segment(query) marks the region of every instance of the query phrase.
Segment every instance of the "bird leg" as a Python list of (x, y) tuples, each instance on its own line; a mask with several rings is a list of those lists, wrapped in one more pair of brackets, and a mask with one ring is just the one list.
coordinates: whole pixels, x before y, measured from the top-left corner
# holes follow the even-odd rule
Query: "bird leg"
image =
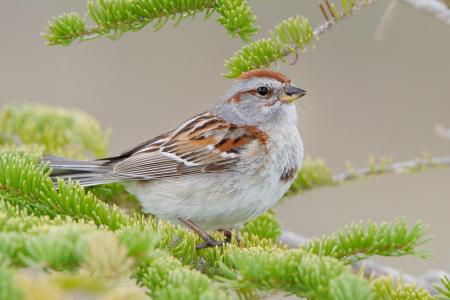
[(204, 243), (198, 244), (196, 245), (196, 249), (202, 249), (212, 247), (220, 246), (227, 242), (228, 241), (223, 241), (225, 242), (215, 240), (214, 238), (205, 231), (200, 228), (190, 220), (186, 220), (182, 218), (177, 218), (190, 229), (199, 235), (204, 241)]

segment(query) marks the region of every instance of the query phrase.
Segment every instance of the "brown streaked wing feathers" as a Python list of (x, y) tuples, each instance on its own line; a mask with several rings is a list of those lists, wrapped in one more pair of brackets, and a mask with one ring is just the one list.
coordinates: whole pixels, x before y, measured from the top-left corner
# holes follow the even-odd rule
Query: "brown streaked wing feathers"
[(189, 174), (213, 172), (220, 172), (234, 166), (239, 161), (242, 150), (251, 143), (255, 141), (265, 145), (265, 134), (253, 128), (241, 127), (231, 124), (209, 113), (205, 113), (194, 117), (192, 121), (185, 123), (173, 131), (152, 140), (135, 148), (125, 153), (129, 155), (114, 165), (113, 175), (121, 178), (140, 179), (155, 179), (173, 177)]

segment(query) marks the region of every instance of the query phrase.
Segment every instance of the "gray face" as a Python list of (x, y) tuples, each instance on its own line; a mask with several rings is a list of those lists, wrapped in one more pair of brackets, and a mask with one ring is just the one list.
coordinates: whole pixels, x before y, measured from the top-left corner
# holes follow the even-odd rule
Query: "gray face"
[(238, 81), (214, 107), (213, 112), (228, 121), (240, 125), (247, 125), (256, 126), (261, 128), (277, 126), (282, 126), (288, 124), (296, 123), (297, 119), (296, 109), (293, 101), (305, 94), (305, 91), (274, 79), (263, 77), (261, 78), (254, 78)]

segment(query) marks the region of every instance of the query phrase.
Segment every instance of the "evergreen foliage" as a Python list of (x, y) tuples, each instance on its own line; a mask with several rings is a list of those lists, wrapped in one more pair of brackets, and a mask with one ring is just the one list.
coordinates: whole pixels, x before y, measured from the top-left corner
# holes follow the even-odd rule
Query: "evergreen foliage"
[(321, 11), (327, 21), (313, 30), (309, 20), (305, 17), (301, 16), (292, 17), (282, 21), (276, 26), (274, 30), (269, 32), (270, 37), (257, 40), (243, 46), (240, 50), (236, 51), (232, 57), (225, 61), (225, 67), (229, 72), (224, 76), (230, 78), (235, 78), (244, 72), (258, 68), (267, 68), (280, 61), (285, 62), (288, 55), (295, 55), (294, 64), (297, 60), (298, 56), (298, 50), (305, 51), (306, 46), (314, 46), (314, 42), (320, 34), (330, 28), (332, 24), (344, 18), (349, 16), (363, 7), (367, 6), (377, 0), (340, 0), (340, 10), (331, 0), (325, 0), (328, 13), (322, 4), (320, 4)]
[[(212, 248), (196, 251), (194, 246), (201, 241), (195, 234), (183, 228), (107, 204), (98, 199), (93, 192), (112, 201), (117, 194), (121, 198), (125, 192), (119, 185), (110, 185), (87, 192), (77, 184), (60, 182), (57, 191), (48, 175), (48, 168), (40, 163), (40, 152), (5, 148), (0, 153), (0, 254), (2, 264), (0, 275), (4, 299), (25, 299), (29, 293), (37, 293), (37, 284), (44, 286), (46, 299), (57, 299), (62, 295), (70, 295), (76, 290), (106, 296), (125, 293), (110, 282), (124, 282), (129, 285), (128, 291), (139, 299), (144, 299), (144, 292), (156, 299), (185, 299), (189, 297), (211, 299), (230, 299), (235, 294), (245, 298), (257, 297), (261, 293), (285, 292), (312, 299), (345, 299), (351, 295), (352, 299), (385, 299), (380, 296), (388, 286), (395, 297), (388, 299), (413, 299), (402, 295), (426, 295), (421, 298), (433, 297), (423, 290), (409, 286), (399, 286), (390, 279), (378, 285), (352, 272), (348, 263), (376, 255), (394, 256), (413, 255), (424, 257), (424, 252), (415, 248), (426, 241), (424, 226), (420, 222), (409, 228), (405, 220), (377, 225), (373, 222), (353, 224), (331, 235), (312, 239), (301, 249), (288, 249), (277, 241), (282, 229), (272, 210), (247, 224), (242, 228), (240, 245), (235, 240), (224, 248)], [(31, 269), (46, 270), (37, 281), (30, 279)], [(312, 160), (320, 163), (310, 165), (304, 172), (316, 172), (314, 166), (320, 169), (327, 165), (322, 161)], [(61, 149), (56, 140), (50, 147)], [(52, 114), (52, 108), (46, 107), (47, 116)], [(58, 108), (54, 115), (67, 113)], [(220, 233), (215, 233), (216, 238), (224, 238)], [(66, 131), (65, 126), (54, 130)], [(49, 145), (45, 144), (40, 147), (45, 150)], [(314, 178), (311, 173), (304, 178)]]
[(262, 238), (266, 239), (270, 241), (275, 242), (280, 238), (281, 234), (281, 226), (273, 210), (269, 210), (268, 212), (262, 215), (258, 218), (252, 221), (246, 223), (240, 231), (243, 234), (247, 234), (251, 236), (253, 235)]
[(441, 295), (440, 299), (444, 299), (446, 300), (450, 299), (450, 279), (446, 276), (444, 276), (441, 280), (442, 286), (437, 286), (435, 287), (436, 289)]
[(392, 284), (392, 279), (388, 277), (380, 277), (372, 282), (373, 289), (377, 291), (378, 299), (387, 300), (387, 299), (408, 300), (432, 300), (437, 298), (429, 294), (425, 289), (415, 286), (411, 284), (405, 284), (402, 282)]
[(401, 256), (406, 255), (412, 255), (424, 258), (428, 256), (427, 250), (417, 250), (416, 247), (428, 241), (428, 239), (423, 239), (426, 228), (421, 222), (417, 222), (412, 228), (408, 229), (408, 225), (405, 219), (399, 219), (392, 223), (386, 222), (379, 225), (370, 221), (366, 226), (361, 222), (347, 226), (343, 229), (329, 236), (324, 236), (319, 239), (315, 238), (310, 240), (305, 248), (310, 252), (320, 255), (331, 256), (343, 260), (347, 260), (354, 261), (363, 259), (373, 255)]
[(43, 151), (57, 155), (79, 158), (84, 158), (87, 156), (106, 156), (109, 133), (102, 130), (95, 119), (80, 111), (75, 109), (65, 109), (40, 105), (25, 104), (27, 105), (10, 105), (3, 107), (0, 116), (0, 143), (4, 145), (29, 145), (33, 144), (41, 146)]
[(0, 299), (7, 300), (14, 300), (19, 299), (23, 297), (23, 291), (19, 287), (17, 283), (14, 279), (14, 272), (10, 268), (5, 258), (0, 256)]
[[(362, 7), (371, 3), (376, 0), (340, 0), (340, 9), (332, 2), (326, 0), (328, 13), (321, 4), (322, 12), (327, 22), (314, 30), (306, 17), (298, 16), (289, 18), (279, 23), (274, 30), (269, 32), (270, 37), (252, 41), (251, 38), (258, 32), (255, 24), (256, 18), (245, 0), (127, 0), (88, 0), (87, 5), (87, 15), (83, 18), (77, 13), (66, 13), (53, 19), (48, 26), (43, 34), (49, 45), (69, 45), (75, 40), (85, 41), (101, 36), (106, 36), (112, 39), (119, 39), (123, 33), (130, 31), (137, 31), (154, 21), (154, 30), (158, 30), (164, 26), (169, 19), (175, 19), (176, 26), (182, 19), (195, 16), (199, 12), (205, 11), (205, 19), (216, 11), (220, 16), (217, 21), (224, 26), (231, 37), (239, 36), (246, 44), (229, 59), (225, 61), (225, 66), (228, 72), (225, 76), (231, 78), (237, 77), (243, 72), (258, 68), (267, 67), (279, 61), (286, 62), (286, 56), (291, 54), (298, 55), (298, 50), (304, 51), (307, 45), (312, 46), (317, 37), (321, 33), (333, 23), (346, 17)], [(88, 15), (96, 24), (92, 26), (86, 25), (84, 20)]]
[(232, 78), (238, 77), (243, 72), (258, 68), (267, 67), (278, 60), (284, 61), (287, 54), (292, 53), (296, 53), (297, 49), (303, 50), (306, 45), (311, 45), (315, 39), (312, 28), (308, 20), (304, 17), (297, 16), (284, 21), (276, 26), (275, 32), (270, 32), (271, 36), (270, 38), (261, 39), (248, 44), (234, 54), (235, 55), (224, 63), (229, 72), (224, 76)]
[[(223, 25), (231, 37), (238, 36), (245, 41), (249, 41), (252, 36), (256, 33), (257, 29), (254, 25), (256, 18), (245, 0), (99, 0), (95, 1), (89, 0), (87, 4), (87, 14), (84, 18), (74, 12), (64, 14), (55, 18), (49, 23), (43, 36), (47, 39), (49, 45), (69, 45), (77, 39), (84, 41), (102, 36), (106, 36), (112, 39), (118, 39), (124, 32), (140, 30), (152, 22), (155, 31), (161, 29), (171, 18), (177, 26), (180, 21), (189, 17), (194, 18), (198, 12), (205, 12), (205, 20), (215, 12), (219, 14), (218, 22)], [(96, 25), (90, 26), (86, 25), (85, 20), (89, 16)]]
[[(366, 278), (352, 270), (351, 263), (378, 255), (428, 257), (428, 252), (418, 248), (429, 239), (425, 235), (426, 228), (420, 221), (409, 227), (405, 219), (379, 224), (372, 222), (351, 224), (332, 234), (310, 239), (306, 245), (296, 249), (289, 249), (278, 240), (283, 230), (274, 212), (270, 211), (244, 225), (240, 232), (240, 242), (235, 238), (226, 246), (196, 250), (195, 245), (201, 241), (198, 236), (182, 227), (142, 214), (134, 198), (118, 183), (84, 189), (76, 183), (59, 181), (57, 190), (49, 176), (49, 168), (40, 161), (43, 153), (79, 158), (105, 156), (109, 136), (93, 118), (79, 111), (36, 105), (6, 106), (0, 116), (0, 299), (60, 299), (82, 293), (100, 299), (226, 299), (237, 298), (252, 299), (268, 293), (292, 294), (312, 300), (380, 299), (407, 300), (450, 299), (450, 280), (444, 276), (437, 296), (422, 288), (386, 277)], [(182, 20), (204, 11), (205, 19), (217, 12), (219, 23), (225, 27), (230, 37), (240, 37), (246, 44), (226, 61), (227, 77), (233, 78), (248, 70), (270, 66), (312, 45), (319, 35), (337, 21), (344, 18), (375, 0), (340, 0), (338, 6), (327, 0), (320, 7), (326, 21), (314, 30), (307, 18), (300, 16), (292, 17), (279, 23), (267, 38), (250, 41), (257, 31), (256, 20), (246, 0), (88, 0), (86, 16), (71, 12), (54, 18), (43, 34), (49, 45), (70, 45), (74, 40), (84, 41), (103, 36), (116, 39), (126, 32), (140, 30), (151, 23), (156, 31), (172, 19), (176, 25)], [(345, 181), (391, 173), (395, 170), (384, 161), (378, 166), (370, 159), (368, 168), (360, 170), (349, 169), (346, 175), (333, 176), (324, 160), (308, 158), (286, 196), (325, 186), (335, 186)], [(423, 164), (419, 162), (405, 169), (419, 171), (435, 163)], [(224, 239), (223, 233), (211, 233), (219, 240)]]
[(330, 187), (337, 186), (346, 182), (353, 182), (379, 176), (392, 174), (415, 173), (432, 168), (438, 168), (450, 165), (450, 158), (446, 157), (435, 157), (433, 158), (428, 155), (423, 155), (418, 158), (409, 161), (393, 163), (391, 158), (382, 158), (378, 164), (374, 157), (370, 156), (368, 160), (368, 166), (363, 168), (357, 169), (349, 162), (347, 162), (347, 171), (333, 175), (325, 160), (317, 158), (306, 157), (302, 166), (302, 170), (298, 172), (297, 176), (285, 196), (290, 196), (323, 187)]

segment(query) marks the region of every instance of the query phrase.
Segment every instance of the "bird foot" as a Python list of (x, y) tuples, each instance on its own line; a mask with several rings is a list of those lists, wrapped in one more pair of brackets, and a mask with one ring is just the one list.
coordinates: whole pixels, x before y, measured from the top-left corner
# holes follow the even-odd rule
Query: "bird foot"
[[(179, 218), (180, 221), (193, 231), (197, 233), (204, 241), (204, 243), (198, 244), (196, 245), (196, 249), (203, 249), (211, 247), (215, 247), (222, 246), (228, 243), (231, 243), (232, 237), (232, 231), (229, 229), (219, 229), (218, 231), (222, 232), (225, 236), (225, 240), (223, 241), (218, 241), (206, 232), (193, 223), (192, 221)], [(239, 244), (241, 242), (240, 241), (238, 237), (237, 238)]]
[[(233, 231), (230, 229), (226, 228), (222, 228), (217, 230), (218, 231), (223, 233), (225, 237), (225, 242), (227, 243), (231, 243), (233, 236)], [(235, 237), (236, 240), (239, 246), (241, 243), (240, 237), (238, 233), (237, 234), (236, 232)]]
[(223, 241), (218, 241), (212, 238), (212, 239), (205, 240), (205, 242), (196, 245), (196, 249), (205, 249), (211, 247), (215, 247), (222, 246), (229, 242)]

